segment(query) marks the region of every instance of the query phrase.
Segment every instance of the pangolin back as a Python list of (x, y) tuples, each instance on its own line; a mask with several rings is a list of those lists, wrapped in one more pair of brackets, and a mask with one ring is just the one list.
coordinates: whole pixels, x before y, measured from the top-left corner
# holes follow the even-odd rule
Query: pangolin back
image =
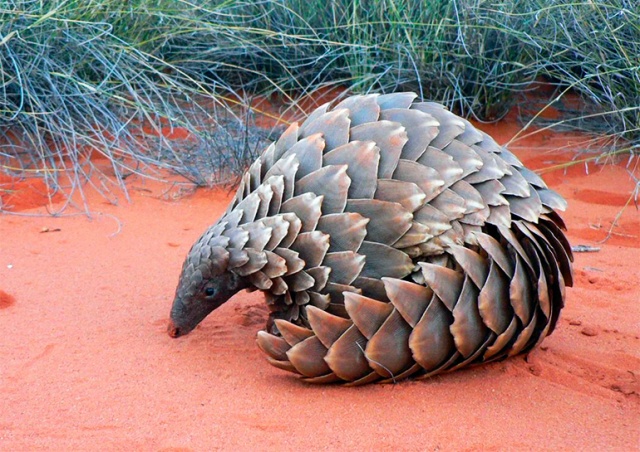
[(497, 360), (528, 350), (552, 332), (564, 302), (565, 286), (572, 286), (571, 249), (561, 230), (566, 228), (557, 212), (566, 208), (564, 199), (546, 186), (542, 179), (524, 166), (514, 155), (466, 121), (433, 102), (415, 102), (415, 93), (351, 96), (331, 108), (328, 104), (316, 109), (301, 125), (293, 124), (249, 167), (227, 212), (206, 234), (210, 242), (229, 251), (228, 269), (265, 293), (272, 320), (266, 331), (258, 332), (258, 344), (272, 365), (301, 375), (307, 381), (316, 383), (393, 381), (413, 375), (428, 376), (467, 365)]

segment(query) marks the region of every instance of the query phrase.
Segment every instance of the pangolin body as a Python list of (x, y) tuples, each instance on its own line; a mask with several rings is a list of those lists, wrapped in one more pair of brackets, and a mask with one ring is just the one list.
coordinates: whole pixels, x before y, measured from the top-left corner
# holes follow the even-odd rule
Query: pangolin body
[(415, 93), (351, 96), (331, 108), (328, 104), (316, 109), (301, 125), (293, 124), (250, 166), (227, 212), (196, 241), (184, 264), (171, 314), (170, 335), (186, 334), (209, 313), (242, 288), (262, 290), (272, 314), (266, 330), (258, 333), (258, 344), (271, 364), (316, 383), (393, 381), (413, 375), (429, 376), (468, 365), (498, 360), (530, 349), (553, 331), (564, 302), (565, 286), (572, 286), (571, 249), (561, 229), (566, 229), (557, 211), (566, 208), (566, 202), (504, 147), (437, 103), (415, 101)]

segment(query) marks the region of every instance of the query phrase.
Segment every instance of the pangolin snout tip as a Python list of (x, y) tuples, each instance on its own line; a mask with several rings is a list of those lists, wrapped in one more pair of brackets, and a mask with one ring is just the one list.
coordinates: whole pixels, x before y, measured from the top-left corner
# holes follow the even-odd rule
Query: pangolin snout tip
[(180, 328), (175, 325), (172, 320), (169, 320), (167, 327), (167, 332), (170, 337), (175, 338), (176, 338), (182, 335)]

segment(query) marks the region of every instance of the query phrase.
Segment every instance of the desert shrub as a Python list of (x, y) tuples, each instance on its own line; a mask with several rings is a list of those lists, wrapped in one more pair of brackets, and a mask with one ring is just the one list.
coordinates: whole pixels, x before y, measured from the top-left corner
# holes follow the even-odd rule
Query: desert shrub
[[(422, 97), (443, 102), (458, 113), (485, 121), (499, 120), (519, 99), (518, 95), (543, 77), (558, 87), (552, 104), (558, 105), (566, 92), (577, 92), (588, 101), (589, 110), (569, 112), (559, 125), (587, 128), (608, 135), (634, 153), (640, 136), (640, 17), (633, 0), (566, 2), (555, 0), (533, 0), (528, 2), (465, 0), (357, 0), (353, 1), (287, 0), (235, 1), (107, 0), (1, 0), (0, 13), (0, 164), (3, 171), (15, 175), (36, 173), (46, 179), (52, 189), (80, 192), (96, 172), (110, 175), (96, 188), (109, 194), (113, 184), (124, 188), (123, 178), (132, 173), (152, 175), (157, 168), (171, 169), (198, 184), (224, 183), (253, 159), (265, 140), (253, 125), (249, 101), (254, 94), (277, 95), (294, 109), (300, 97), (320, 88), (347, 86), (349, 92), (416, 90)], [(186, 128), (189, 140), (167, 140), (165, 129)], [(108, 170), (93, 163), (95, 154), (106, 157), (110, 165)]]

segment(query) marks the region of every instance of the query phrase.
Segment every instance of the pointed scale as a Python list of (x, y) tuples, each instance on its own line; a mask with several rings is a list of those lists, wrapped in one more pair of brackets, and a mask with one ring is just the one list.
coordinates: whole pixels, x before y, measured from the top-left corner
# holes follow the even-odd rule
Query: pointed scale
[[(484, 182), (490, 180), (500, 179), (507, 174), (511, 174), (511, 170), (509, 166), (504, 163), (500, 158), (495, 156), (495, 155), (485, 151), (482, 146), (472, 146), (472, 148), (481, 159), (483, 163), (481, 168), (478, 171), (471, 174), (464, 179), (469, 183), (474, 184)], [(484, 140), (481, 144), (485, 144)]]
[(490, 207), (490, 214), (485, 223), (500, 227), (500, 226), (508, 228), (511, 227), (511, 213), (508, 205), (502, 205), (500, 206), (494, 206)]
[(324, 359), (332, 371), (342, 379), (348, 381), (355, 381), (371, 373), (371, 369), (364, 354), (364, 349), (366, 346), (367, 340), (355, 325), (351, 325), (330, 347)]
[(460, 118), (449, 111), (441, 105), (431, 102), (421, 102), (413, 105), (412, 108), (428, 113), (436, 119), (440, 125), (438, 135), (432, 140), (430, 145), (438, 149), (442, 149), (452, 142), (457, 137), (461, 135), (464, 131), (465, 127), (464, 123)]
[(299, 257), (299, 253), (293, 250), (286, 248), (278, 247), (274, 249), (274, 253), (285, 259), (287, 271), (285, 275), (288, 275), (296, 273), (302, 270), (305, 266), (305, 261)]
[(520, 243), (518, 239), (511, 229), (504, 226), (498, 226), (498, 229), (501, 235), (516, 252), (526, 263), (532, 272), (536, 270), (537, 266), (534, 268), (533, 264), (529, 256)]
[(437, 136), (439, 123), (434, 117), (419, 110), (402, 108), (396, 108), (383, 110), (380, 115), (381, 120), (387, 120), (401, 124), (407, 132), (408, 140), (404, 146), (400, 158), (412, 161), (416, 161), (426, 150), (433, 138)]
[(428, 372), (433, 371), (444, 362), (453, 354), (457, 354), (454, 340), (449, 328), (453, 321), (453, 317), (451, 313), (439, 298), (434, 294), (426, 310), (414, 328), (410, 336), (408, 343), (413, 355), (413, 359), (423, 367)]
[(249, 275), (249, 281), (254, 288), (261, 290), (268, 290), (272, 288), (273, 282), (264, 272), (260, 271), (255, 271)]
[(508, 356), (513, 356), (524, 351), (527, 346), (530, 342), (535, 333), (538, 323), (538, 314), (534, 311), (533, 317), (529, 323), (525, 325), (524, 329), (518, 333), (510, 351), (509, 352)]
[(452, 228), (449, 218), (439, 210), (429, 204), (428, 204), (413, 213), (413, 220), (427, 227), (430, 234), (434, 236), (437, 236)]
[(380, 150), (380, 160), (378, 168), (378, 179), (390, 179), (398, 163), (403, 147), (408, 140), (406, 131), (400, 124), (393, 122), (380, 120), (374, 123), (368, 123), (353, 127), (351, 130), (351, 141), (373, 141)]
[(257, 193), (260, 199), (260, 203), (256, 215), (256, 219), (261, 219), (267, 216), (274, 193), (270, 185), (265, 183), (259, 186), (253, 193)]
[(353, 321), (335, 316), (313, 306), (309, 306), (306, 311), (311, 328), (323, 345), (328, 349), (344, 334), (347, 329), (353, 325)]
[(503, 333), (509, 325), (514, 315), (509, 302), (509, 281), (506, 276), (494, 261), (490, 261), (490, 267), (489, 274), (484, 284), (481, 289), (478, 299), (478, 306), (480, 314), (485, 324), (493, 331), (499, 335)]
[(430, 145), (438, 149), (442, 149), (452, 142), (453, 140), (464, 132), (465, 128), (464, 122), (457, 116), (445, 109), (442, 105), (429, 102), (416, 103), (411, 107), (424, 112), (434, 117), (439, 122), (439, 134), (431, 141)]
[(266, 353), (271, 358), (279, 361), (283, 361), (287, 360), (286, 352), (292, 347), (281, 337), (275, 336), (264, 331), (258, 331), (257, 336), (257, 343), (260, 349)]
[(271, 155), (265, 155), (270, 152), (268, 148), (263, 157), (264, 164), (263, 167), (263, 178), (268, 170), (274, 165), (276, 161), (280, 160), (284, 153), (290, 149), (298, 142), (300, 131), (298, 123), (296, 122), (289, 126), (276, 142), (273, 148)]
[(270, 292), (274, 295), (281, 296), (279, 295), (284, 295), (288, 290), (289, 289), (287, 285), (282, 278), (283, 277), (276, 277), (272, 279), (273, 284), (270, 289)]
[(538, 188), (546, 189), (548, 188), (546, 184), (539, 175), (534, 172), (523, 166), (517, 169), (525, 179), (532, 185)]
[(336, 110), (344, 108), (349, 110), (349, 117), (351, 121), (351, 127), (353, 127), (365, 123), (377, 121), (380, 113), (380, 108), (376, 100), (377, 95), (373, 94), (374, 95), (357, 95), (346, 98), (334, 107)]
[(229, 256), (229, 260), (227, 266), (227, 268), (232, 270), (245, 264), (249, 261), (249, 255), (245, 250), (233, 248), (228, 248)]
[(531, 187), (529, 184), (520, 173), (519, 171), (513, 170), (511, 175), (506, 175), (500, 179), (500, 183), (504, 184), (505, 189), (503, 193), (505, 195), (512, 195), (522, 197), (526, 197), (530, 196)]
[(422, 206), (426, 200), (426, 196), (422, 190), (414, 183), (391, 179), (383, 179), (378, 181), (375, 193), (375, 199), (383, 201), (394, 202), (401, 205), (409, 212), (413, 212)]
[[(263, 179), (268, 169), (274, 164), (276, 160), (274, 155), (276, 148), (276, 143), (271, 143), (263, 152), (260, 156), (260, 159), (262, 163), (260, 168), (261, 172), (260, 176), (261, 180), (265, 180)], [(285, 130), (278, 141), (285, 137), (287, 133), (291, 133), (291, 129), (295, 127), (297, 130), (297, 123), (294, 123)]]
[(528, 198), (522, 198), (509, 195), (505, 196), (512, 214), (530, 222), (537, 223), (538, 219), (542, 212), (542, 204), (536, 191), (532, 189), (531, 194)]
[(415, 364), (408, 343), (412, 329), (395, 308), (384, 322), (368, 341), (365, 351), (365, 356), (369, 361), (369, 365), (380, 375), (384, 378), (393, 378)]
[(551, 222), (540, 222), (538, 228), (547, 238), (554, 252), (555, 257), (566, 285), (570, 287), (573, 286), (573, 272), (571, 264), (573, 256), (567, 253), (567, 245), (570, 253), (571, 249), (566, 238), (562, 233), (557, 234), (553, 233), (551, 228), (556, 226)]
[(463, 172), (462, 167), (449, 155), (437, 148), (429, 146), (425, 152), (417, 161), (421, 165), (435, 169), (438, 173), (440, 177), (444, 182), (443, 189), (452, 185), (452, 184), (461, 179)]
[(454, 371), (461, 368), (474, 363), (480, 363), (482, 359), (482, 356), (490, 345), (495, 341), (496, 335), (491, 332), (486, 336), (486, 338), (476, 349), (470, 356), (466, 357), (463, 356), (450, 367), (447, 371)]
[(440, 175), (436, 170), (412, 161), (401, 159), (398, 164), (393, 176), (395, 179), (416, 184), (425, 195), (425, 202), (430, 201), (443, 191), (445, 181), (441, 179)]
[(275, 319), (275, 325), (283, 338), (291, 347), (302, 341), (308, 338), (313, 336), (313, 332), (309, 329), (298, 326), (292, 323), (285, 320), (279, 319)]
[(389, 300), (382, 281), (377, 278), (373, 278), (362, 276), (358, 276), (352, 283), (353, 286), (357, 287), (362, 290), (362, 295), (375, 299), (379, 301), (388, 302)]
[(324, 258), (322, 265), (329, 267), (331, 271), (329, 276), (329, 280), (335, 283), (345, 284), (349, 285), (359, 276), (365, 263), (365, 256), (356, 253), (352, 251), (344, 251), (340, 252), (327, 253)]
[(485, 138), (486, 134), (485, 134), (477, 129), (467, 120), (463, 118), (460, 118), (465, 125), (465, 129), (463, 133), (457, 137), (457, 141), (458, 140), (468, 146), (471, 146), (480, 142)]
[(460, 180), (451, 186), (450, 189), (460, 196), (465, 200), (465, 205), (466, 209), (464, 213), (467, 215), (484, 209), (486, 205), (482, 196), (473, 186), (464, 180)]
[(283, 370), (300, 375), (300, 372), (287, 360), (283, 361), (272, 359), (274, 358), (267, 357), (267, 362), (268, 362), (273, 366), (279, 369)]
[(267, 172), (263, 179), (269, 180), (268, 179), (273, 176), (283, 176), (284, 186), (282, 199), (290, 199), (294, 194), (295, 180), (295, 176), (299, 167), (299, 163), (296, 156), (292, 154), (287, 157), (277, 161), (274, 164)]
[(493, 180), (480, 183), (473, 186), (481, 195), (485, 204), (491, 206), (508, 206), (509, 204), (506, 198), (502, 196), (502, 192), (504, 192), (505, 188), (499, 181)]
[(328, 234), (325, 234), (320, 231), (312, 231), (299, 234), (295, 241), (292, 244), (290, 248), (294, 251), (298, 252), (301, 259), (305, 261), (306, 267), (315, 267), (321, 264), (329, 247), (329, 242), (330, 238)]
[(418, 222), (413, 221), (411, 225), (411, 228), (397, 241), (392, 244), (393, 248), (403, 249), (421, 244), (434, 237), (430, 232), (430, 229), (426, 226)]
[(367, 226), (367, 234), (365, 238), (367, 241), (390, 245), (397, 241), (406, 232), (410, 229), (413, 217), (402, 205), (394, 202), (388, 202), (375, 199), (356, 199), (354, 200), (348, 200), (346, 206), (346, 211), (357, 213), (370, 220)]
[(543, 205), (547, 206), (554, 210), (566, 211), (568, 205), (565, 199), (553, 190), (545, 189), (538, 189), (537, 192), (540, 198)]
[(512, 317), (509, 325), (502, 334), (496, 337), (495, 341), (487, 348), (483, 356), (483, 361), (498, 359), (504, 356), (508, 350), (509, 343), (514, 339), (518, 330), (518, 321), (517, 317)]
[(297, 238), (302, 228), (302, 224), (299, 218), (295, 214), (291, 213), (283, 213), (282, 217), (289, 225), (286, 235), (283, 237), (278, 246), (284, 248), (289, 247)]
[[(326, 102), (311, 112), (307, 117), (300, 127), (300, 130), (307, 128), (310, 124), (314, 122), (328, 111), (331, 105), (331, 102)], [(297, 134), (301, 136), (301, 131)]]
[(511, 306), (523, 325), (527, 325), (531, 320), (532, 313), (535, 309), (533, 303), (533, 288), (531, 280), (532, 275), (527, 270), (522, 259), (516, 254), (516, 260), (514, 274), (510, 281), (509, 292), (509, 298)]
[(367, 233), (367, 225), (370, 220), (357, 213), (347, 212), (346, 213), (325, 215), (319, 218), (317, 229), (331, 236), (329, 252), (344, 251), (357, 251), (362, 243)]
[(323, 157), (324, 165), (347, 165), (347, 174), (352, 181), (348, 189), (348, 198), (353, 199), (363, 198), (368, 199), (372, 198), (376, 189), (377, 176), (380, 159), (380, 150), (376, 145), (374, 141), (352, 141), (327, 153)]
[(479, 293), (478, 289), (472, 281), (470, 277), (466, 276), (464, 280), (463, 288), (452, 312), (454, 319), (453, 324), (449, 327), (457, 348), (464, 358), (468, 358), (473, 355), (484, 342), (489, 331), (485, 324), (484, 324), (480, 315), (477, 303)]
[(399, 108), (405, 109), (410, 107), (417, 95), (411, 92), (401, 92), (397, 93), (383, 94), (376, 97), (376, 100), (381, 109), (381, 110), (385, 110)]
[(283, 213), (293, 213), (299, 218), (302, 224), (301, 232), (309, 232), (315, 230), (319, 219), (322, 214), (321, 208), (324, 197), (322, 196), (318, 196), (311, 192), (307, 192), (289, 199), (283, 202), (280, 211)]
[(482, 160), (474, 150), (457, 139), (441, 150), (451, 156), (457, 164), (461, 167), (462, 170), (461, 179), (477, 171), (481, 168), (483, 163)]
[(329, 281), (326, 285), (323, 291), (330, 295), (331, 305), (337, 310), (333, 313), (340, 315), (344, 314), (344, 299), (345, 293), (350, 293), (361, 294), (361, 289), (351, 285), (343, 284), (336, 283)]
[(370, 339), (382, 325), (389, 316), (393, 310), (393, 306), (387, 303), (380, 302), (364, 296), (349, 292), (345, 292), (344, 297), (344, 301), (345, 307), (349, 316), (356, 326), (368, 340)]
[(403, 252), (382, 244), (364, 241), (357, 252), (366, 256), (365, 265), (360, 276), (374, 278), (389, 277), (402, 278), (410, 274), (413, 269), (413, 263), (409, 257)]
[(315, 282), (311, 289), (315, 291), (319, 291), (323, 289), (326, 285), (328, 281), (332, 269), (327, 266), (319, 266), (306, 269), (305, 271), (313, 278)]
[(323, 214), (339, 213), (343, 212), (347, 201), (347, 195), (351, 180), (347, 174), (347, 165), (329, 165), (305, 176), (296, 182), (294, 195), (299, 195), (308, 192), (324, 196), (322, 207)]
[(316, 336), (312, 336), (294, 345), (286, 354), (289, 360), (298, 371), (305, 377), (318, 377), (332, 372), (324, 360), (327, 350)]
[(242, 200), (234, 209), (243, 212), (241, 221), (240, 219), (240, 224), (243, 224), (251, 222), (255, 220), (258, 209), (260, 206), (260, 196), (254, 192)]
[(561, 243), (570, 262), (574, 262), (574, 257), (572, 252), (572, 248), (566, 236), (563, 234), (561, 226), (553, 219), (547, 215), (542, 215), (540, 224), (549, 231), (544, 231), (544, 229), (541, 229), (546, 236), (548, 232), (552, 235)]
[(268, 211), (267, 215), (270, 216), (276, 215), (280, 212), (280, 208), (283, 200), (284, 190), (284, 176), (280, 175), (272, 176), (264, 182), (264, 183), (269, 185), (273, 194), (271, 200)]
[(261, 220), (265, 227), (271, 229), (271, 235), (269, 241), (265, 244), (264, 249), (271, 251), (281, 243), (284, 238), (288, 234), (290, 223), (284, 219), (284, 215), (278, 215), (274, 216), (268, 217)]
[(316, 292), (308, 291), (310, 297), (309, 304), (315, 306), (322, 310), (327, 310), (330, 305), (330, 296), (327, 294), (321, 294)]
[(463, 274), (454, 270), (425, 262), (419, 262), (425, 281), (434, 292), (450, 311), (452, 311), (459, 298), (465, 278)]
[(326, 143), (325, 150), (329, 151), (347, 143), (349, 140), (349, 129), (350, 127), (349, 110), (345, 109), (338, 109), (327, 112), (312, 120), (308, 119), (301, 127), (300, 132), (300, 137), (308, 137), (319, 132), (322, 135)]
[(310, 378), (305, 377), (301, 379), (303, 381), (307, 383), (314, 384), (327, 384), (339, 382), (344, 381), (338, 377), (335, 373), (332, 372), (328, 374), (316, 377), (308, 377)]
[(426, 310), (433, 295), (433, 291), (429, 288), (421, 285), (398, 279), (386, 277), (382, 279), (387, 294), (391, 302), (409, 325), (414, 328)]
[(268, 227), (261, 221), (255, 221), (255, 222), (241, 225), (241, 228), (249, 233), (249, 238), (244, 247), (251, 248), (257, 251), (263, 251), (270, 240), (272, 235), (272, 229)]
[(266, 253), (259, 251), (250, 248), (245, 249), (249, 258), (249, 261), (243, 265), (237, 268), (233, 269), (234, 273), (235, 273), (241, 276), (247, 276), (255, 272), (260, 270), (267, 264), (267, 260)]
[(449, 248), (449, 253), (453, 256), (462, 269), (471, 279), (478, 288), (482, 288), (484, 286), (490, 271), (490, 263), (483, 257), (479, 254), (462, 246), (454, 245)]
[(466, 206), (465, 199), (450, 189), (446, 189), (430, 202), (430, 204), (448, 217), (450, 221), (462, 218), (465, 214), (466, 210)]
[(284, 279), (291, 292), (298, 292), (306, 290), (312, 288), (316, 281), (308, 274), (304, 271), (300, 271), (284, 277)]
[(322, 155), (325, 148), (325, 141), (321, 133), (315, 133), (296, 142), (290, 149), (285, 152), (281, 158), (286, 158), (294, 154), (300, 165), (296, 174), (296, 180), (314, 171), (316, 171), (322, 167)]
[(499, 265), (502, 270), (509, 278), (513, 278), (514, 268), (514, 263), (512, 259), (498, 241), (489, 235), (480, 232), (475, 234), (479, 246), (487, 253), (489, 257)]

